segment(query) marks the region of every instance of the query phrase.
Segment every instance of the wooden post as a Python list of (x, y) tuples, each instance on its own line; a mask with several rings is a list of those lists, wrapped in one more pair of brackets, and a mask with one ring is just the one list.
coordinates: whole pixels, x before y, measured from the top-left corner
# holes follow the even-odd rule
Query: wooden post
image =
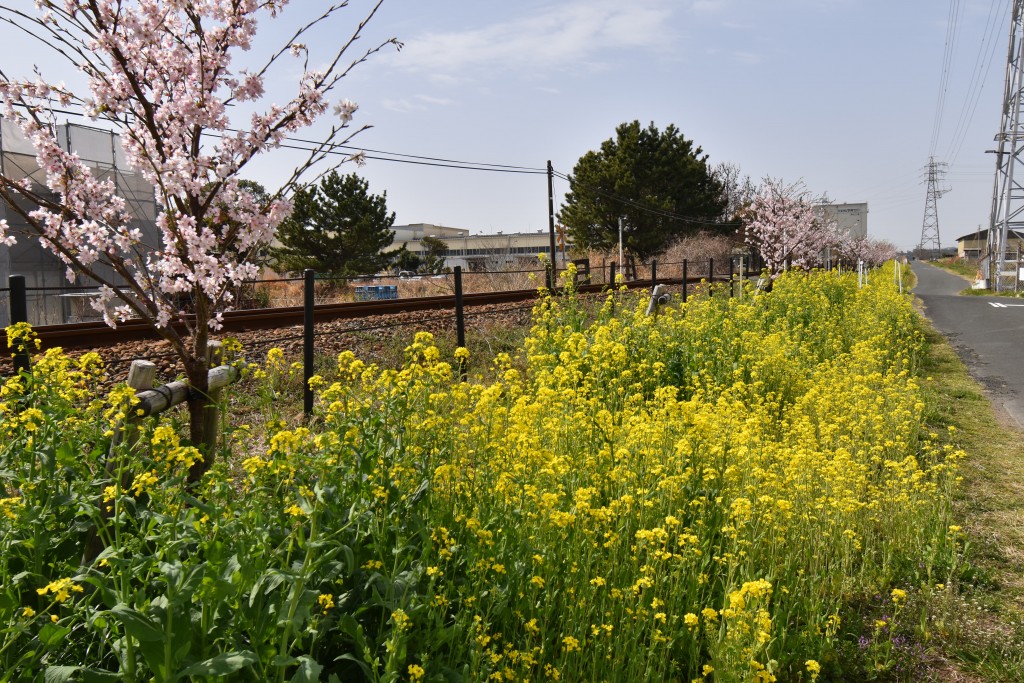
[[(132, 360), (126, 382), (128, 386), (135, 390), (136, 394), (152, 389), (156, 378), (157, 368), (156, 364), (145, 360)], [(131, 415), (116, 429), (112, 439), (106, 465), (108, 475), (113, 476), (114, 472), (111, 467), (116, 467), (113, 456), (115, 448), (122, 442), (132, 447), (137, 440), (136, 415)]]
[[(204, 433), (213, 435), (213, 451), (210, 455), (211, 459), (216, 452), (220, 437), (219, 423), (220, 403), (223, 393), (221, 388), (208, 387), (208, 392), (210, 403), (207, 407), (203, 418), (204, 424)], [(217, 368), (223, 361), (223, 350), (221, 341), (212, 341), (208, 343), (207, 354), (208, 368)]]

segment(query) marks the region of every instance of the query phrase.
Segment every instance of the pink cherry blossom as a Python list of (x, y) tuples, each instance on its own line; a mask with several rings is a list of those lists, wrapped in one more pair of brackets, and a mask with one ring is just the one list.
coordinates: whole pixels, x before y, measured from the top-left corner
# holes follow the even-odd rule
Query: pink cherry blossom
[(802, 183), (787, 184), (778, 179), (767, 178), (763, 182), (744, 218), (745, 241), (759, 251), (771, 276), (776, 278), (788, 265), (809, 268), (820, 264), (822, 252), (839, 241), (835, 223), (823, 217), (815, 208), (811, 196)]
[[(197, 390), (206, 387), (206, 348), (210, 331), (219, 328), (237, 286), (258, 273), (250, 257), (272, 241), (278, 224), (291, 212), (291, 193), (324, 157), (322, 150), (349, 141), (354, 133), (347, 130), (358, 106), (334, 95), (350, 70), (395, 40), (388, 40), (352, 58), (345, 56), (380, 5), (378, 1), (345, 40), (338, 41), (336, 23), (349, 4), (344, 2), (309, 11), (314, 3), (303, 2), (298, 10), (312, 16), (260, 65), (235, 63), (255, 46), (259, 24), (277, 17), (289, 4), (288, 0), (98, 0), (36, 0), (37, 15), (0, 5), (0, 16), (73, 61), (87, 79), (88, 93), (76, 93), (41, 78), (15, 79), (0, 70), (0, 101), (4, 118), (17, 122), (34, 147), (48, 193), (28, 181), (0, 176), (0, 196), (14, 206), (46, 246), (68, 266), (69, 278), (80, 272), (102, 285), (93, 305), (111, 326), (132, 316), (144, 319), (172, 343)], [(161, 210), (157, 223), (160, 245), (145, 245), (131, 211), (110, 180), (95, 177), (93, 168), (60, 143), (53, 102), (82, 111), (118, 133), (129, 167), (152, 185)], [(252, 158), (270, 151), (330, 111), (334, 99), (341, 122), (334, 122), (322, 143), (267, 202), (260, 202), (238, 182)], [(339, 48), (316, 59), (319, 70), (306, 68), (296, 81), (291, 99), (279, 104), (264, 104), (265, 85), (289, 73), (278, 61), (289, 54), (305, 54), (307, 66), (311, 58), (304, 39), (324, 30)], [(6, 222), (0, 221), (0, 244), (14, 240)], [(26, 211), (16, 199), (26, 199), (39, 207)], [(113, 269), (117, 278), (102, 276)]]

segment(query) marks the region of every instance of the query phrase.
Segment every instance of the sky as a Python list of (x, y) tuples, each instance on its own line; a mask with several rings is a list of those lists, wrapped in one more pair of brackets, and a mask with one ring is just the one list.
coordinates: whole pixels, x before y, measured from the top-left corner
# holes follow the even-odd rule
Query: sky
[[(1012, 0), (519, 0), (385, 0), (349, 56), (394, 36), (405, 46), (399, 51), (389, 47), (354, 68), (337, 93), (360, 104), (354, 124), (370, 125), (351, 144), (397, 154), (543, 169), (549, 160), (557, 172), (569, 174), (580, 157), (614, 135), (616, 125), (634, 120), (664, 128), (671, 123), (703, 149), (710, 163), (731, 162), (756, 181), (766, 176), (804, 182), (809, 190), (838, 202), (868, 202), (868, 234), (909, 249), (920, 242), (926, 195), (923, 172), (931, 157), (948, 166), (937, 214), (943, 246), (989, 222), (994, 174), (993, 139), (999, 128)], [(372, 193), (385, 193), (398, 224), (432, 223), (486, 233), (542, 230), (548, 227), (546, 175), (482, 172), (370, 159), (364, 167), (342, 166), (367, 178)], [(307, 41), (314, 59), (342, 41), (372, 7), (371, 0), (354, 0), (317, 38)], [(268, 45), (283, 40), (290, 25), (328, 6), (319, 0), (293, 0), (280, 22), (266, 21), (259, 36)], [(285, 179), (295, 154), (279, 151), (251, 167), (246, 174), (273, 189)], [(268, 87), (268, 99), (282, 101), (294, 90), (295, 78), (280, 72)], [(41, 53), (36, 60), (46, 77), (74, 82)], [(23, 38), (0, 26), (0, 41), (11, 47)], [(556, 178), (556, 211), (569, 184)], [(7, 48), (4, 63), (14, 54), (37, 54)], [(19, 65), (7, 63), (4, 70), (15, 76)]]

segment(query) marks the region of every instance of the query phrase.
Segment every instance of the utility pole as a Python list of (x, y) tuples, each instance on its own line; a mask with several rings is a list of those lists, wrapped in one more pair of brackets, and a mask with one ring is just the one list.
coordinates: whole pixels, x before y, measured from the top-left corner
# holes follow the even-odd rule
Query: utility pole
[(619, 263), (620, 271), (623, 272), (624, 264), (623, 235), (623, 218), (620, 216), (618, 220), (618, 241)]
[(1024, 102), (1024, 8), (1024, 0), (1014, 0), (1009, 35), (1009, 42), (1002, 108), (1000, 132), (996, 137), (996, 169), (988, 241), (987, 270), (990, 280), (990, 286), (996, 291), (1002, 291), (1008, 240), (1014, 230), (1024, 227), (1024, 220), (1021, 215), (1024, 210), (1024, 188), (1015, 178), (1024, 148), (1024, 132), (1021, 127)]
[(551, 161), (547, 160), (547, 169), (548, 203), (550, 248), (550, 264), (548, 274), (548, 287), (549, 291), (553, 292), (556, 284), (557, 268), (556, 261), (556, 247), (553, 184), (553, 167)]
[(936, 258), (941, 257), (941, 246), (937, 208), (937, 201), (944, 194), (949, 191), (948, 188), (940, 188), (939, 186), (948, 164), (934, 161), (934, 157), (930, 157), (929, 162), (925, 169), (925, 180), (927, 184), (927, 192), (921, 239), (919, 249), (923, 252), (934, 248)]

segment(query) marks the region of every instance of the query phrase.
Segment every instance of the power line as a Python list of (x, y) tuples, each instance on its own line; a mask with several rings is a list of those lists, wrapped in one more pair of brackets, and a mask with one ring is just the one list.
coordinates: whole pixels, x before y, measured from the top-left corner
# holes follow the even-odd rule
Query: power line
[[(356, 154), (361, 152), (363, 158), (380, 161), (434, 167), (489, 172), (531, 175), (547, 175), (547, 169), (506, 164), (496, 164), (384, 151), (337, 143), (323, 142), (296, 137), (286, 136), (279, 148), (341, 156), (354, 156), (349, 150), (354, 150)], [(739, 226), (742, 223), (724, 223), (708, 218), (694, 218), (680, 215), (670, 211), (650, 206), (577, 180), (580, 184), (596, 193), (650, 214), (694, 225)], [(51, 112), (74, 116), (85, 117), (85, 113), (62, 109), (50, 109)], [(227, 135), (205, 130), (204, 135), (211, 138), (224, 139)], [(568, 175), (555, 171), (554, 176), (572, 183), (572, 179)], [(239, 133), (238, 129), (226, 128), (227, 132)]]
[(944, 52), (940, 76), (939, 91), (935, 110), (931, 140), (928, 156), (933, 157), (935, 153), (943, 120), (945, 101), (950, 78), (951, 67), (956, 49), (957, 31), (961, 6), (959, 0), (951, 0), (948, 15)]
[(999, 0), (993, 0), (972, 72), (972, 76), (957, 125), (953, 133), (948, 155), (950, 159), (950, 165), (955, 164), (966, 138), (968, 131), (976, 113), (988, 76), (997, 54), (999, 29), (1006, 21), (1009, 5), (1005, 6), (1002, 13), (996, 13), (997, 7), (1003, 3)]
[[(355, 153), (364, 152), (363, 158), (389, 162), (477, 171), (541, 175), (547, 172), (545, 168), (468, 161), (392, 152), (336, 143), (324, 142), (288, 136), (282, 139), (293, 144), (278, 144), (279, 148), (310, 152), (317, 151), (327, 154), (352, 157)], [(87, 118), (86, 113), (63, 109), (49, 109), (54, 113)], [(211, 138), (224, 139), (226, 134), (204, 130), (203, 135)], [(238, 129), (226, 128), (227, 133), (241, 133)], [(352, 152), (340, 150), (352, 150)]]
[[(357, 150), (378, 154), (428, 161), (479, 166), (546, 173), (546, 169), (538, 167), (530, 167), (502, 164), (497, 164), (478, 162), (471, 162), (433, 157), (390, 152), (349, 145), (331, 143), (333, 147)], [(288, 137), (292, 141), (315, 145), (322, 144), (318, 141), (294, 137)], [(226, 129), (232, 132), (241, 132), (234, 129)]]

